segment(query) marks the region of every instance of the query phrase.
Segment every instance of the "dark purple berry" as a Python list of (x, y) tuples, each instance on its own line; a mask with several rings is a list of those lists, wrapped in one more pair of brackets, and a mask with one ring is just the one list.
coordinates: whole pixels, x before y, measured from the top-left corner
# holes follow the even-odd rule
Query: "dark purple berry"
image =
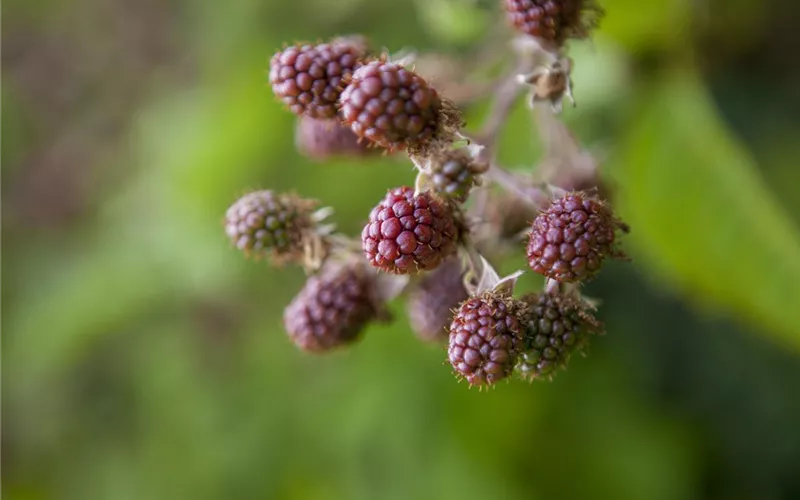
[(449, 127), (461, 122), (460, 116), (454, 106), (440, 97), (436, 90), (417, 74), (399, 64), (376, 60), (368, 63), (356, 70), (341, 95), (340, 110), (344, 122), (349, 125), (356, 135), (389, 150), (398, 150), (424, 148), (443, 133)]
[(269, 79), (274, 93), (293, 113), (321, 119), (331, 119), (337, 117), (337, 102), (341, 93), (343, 81), (350, 78), (354, 70), (361, 65), (360, 61), (365, 55), (365, 47), (361, 42), (344, 39), (338, 39), (333, 41), (316, 45), (301, 45), (289, 47), (275, 54), (271, 59)]
[(595, 4), (594, 0), (504, 0), (505, 9), (509, 23), (522, 33), (550, 42), (559, 44), (568, 38), (585, 38), (591, 28), (595, 26), (602, 15), (602, 10)]
[(385, 198), (371, 211), (368, 224), (362, 230), (362, 246), (367, 258), (372, 266), (394, 274), (406, 274), (435, 269), (448, 257), (455, 253), (459, 233), (459, 229), (451, 206), (427, 191), (415, 195), (414, 190), (408, 187), (400, 187), (389, 191)]
[(322, 120), (305, 117), (300, 117), (297, 124), (295, 143), (298, 150), (303, 155), (315, 160), (325, 160), (334, 156), (363, 156), (378, 150), (368, 147), (368, 141), (362, 141), (347, 127), (343, 125), (337, 120)]
[(411, 326), (419, 338), (425, 341), (435, 342), (444, 340), (448, 338), (447, 328), (452, 322), (454, 309), (469, 297), (464, 285), (462, 266), (460, 260), (456, 258), (450, 258), (435, 270), (423, 276), (419, 282), (410, 293), (407, 302), (407, 310)]
[(616, 230), (626, 227), (616, 219), (610, 209), (602, 202), (581, 192), (574, 192), (554, 201), (551, 206), (537, 216), (533, 223), (527, 250), (528, 263), (534, 271), (560, 282), (574, 282), (592, 277), (599, 271), (605, 258), (617, 255), (614, 248)]
[(524, 305), (520, 301), (494, 296), (491, 292), (479, 297), (468, 298), (457, 310), (449, 329), (449, 344), (448, 355), (449, 361), (458, 374), (465, 378), (470, 385), (491, 385), (507, 377), (512, 373), (517, 360), (522, 337)]
[(311, 276), (299, 293), (284, 310), (284, 325), (289, 336), (300, 349), (311, 352), (324, 352), (355, 341), (359, 336), (368, 322), (378, 317), (378, 311), (375, 306), (371, 294), (369, 273), (363, 265), (344, 265), (340, 267), (324, 268), (320, 274)]

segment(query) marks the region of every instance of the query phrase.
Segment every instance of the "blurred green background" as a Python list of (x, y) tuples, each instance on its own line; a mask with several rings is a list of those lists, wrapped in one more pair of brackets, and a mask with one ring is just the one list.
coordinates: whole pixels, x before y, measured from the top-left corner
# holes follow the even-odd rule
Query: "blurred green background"
[[(586, 292), (605, 301), (599, 312), (609, 332), (552, 383), (510, 383), (482, 393), (455, 382), (441, 348), (421, 344), (408, 329), (401, 300), (394, 304), (397, 322), (371, 328), (359, 346), (327, 357), (304, 356), (284, 337), (280, 311), (302, 284), (302, 272), (247, 261), (229, 247), (220, 223), (226, 206), (250, 188), (294, 189), (334, 207), (339, 228), (354, 235), (387, 187), (414, 182), (411, 165), (386, 158), (313, 164), (297, 154), (293, 142), (294, 118), (281, 109), (264, 82), (268, 58), (282, 43), (361, 31), (379, 46), (466, 54), (502, 24), (497, 1), (242, 0), (227, 2), (196, 0), (8, 0), (2, 6), (3, 494), (7, 499), (375, 499), (444, 498), (575, 499), (800, 499), (800, 92), (800, 21), (794, 0), (601, 0), (608, 13), (593, 41), (573, 44), (576, 107), (563, 116), (586, 146), (604, 159), (604, 171), (617, 187), (615, 203), (634, 230), (624, 243), (635, 263), (611, 263)], [(531, 169), (542, 153), (523, 105), (510, 119), (500, 155), (507, 164)], [(521, 254), (499, 266), (510, 272), (524, 264)], [(469, 124), (479, 124), (484, 104), (469, 114)], [(530, 290), (540, 283), (528, 272), (521, 285)]]

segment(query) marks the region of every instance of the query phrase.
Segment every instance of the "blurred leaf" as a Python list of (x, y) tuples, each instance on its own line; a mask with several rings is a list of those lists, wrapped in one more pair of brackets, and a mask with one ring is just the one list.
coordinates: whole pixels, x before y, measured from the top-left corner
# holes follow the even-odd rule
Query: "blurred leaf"
[(632, 228), (631, 240), (639, 254), (661, 271), (662, 277), (684, 289), (741, 314), (786, 342), (800, 348), (800, 310), (796, 305), (800, 292), (800, 236), (765, 186), (748, 154), (733, 139), (720, 121), (696, 76), (690, 72), (680, 72), (664, 78), (644, 96), (642, 111), (630, 125), (631, 132), (622, 146), (618, 166), (621, 180), (625, 185), (618, 199), (623, 215)]
[(415, 0), (416, 7), (422, 21), (430, 35), (450, 44), (465, 44), (473, 41), (486, 29), (489, 19), (487, 12), (479, 8), (476, 2), (472, 2), (460, 0)]
[(688, 0), (652, 0), (645, 2), (638, 0), (601, 0), (600, 3), (606, 12), (600, 23), (600, 30), (633, 52), (643, 52), (649, 50), (684, 45), (688, 39), (688, 31), (690, 26), (691, 4)]

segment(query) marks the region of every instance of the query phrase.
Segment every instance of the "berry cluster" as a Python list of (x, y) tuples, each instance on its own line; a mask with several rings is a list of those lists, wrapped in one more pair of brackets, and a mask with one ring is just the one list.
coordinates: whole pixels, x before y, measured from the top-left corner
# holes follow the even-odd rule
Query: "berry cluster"
[[(369, 323), (387, 318), (384, 304), (408, 287), (407, 311), (412, 328), (422, 340), (448, 343), (448, 359), (456, 373), (471, 385), (489, 386), (516, 373), (525, 380), (550, 379), (556, 369), (565, 367), (572, 353), (585, 351), (589, 336), (603, 331), (577, 286), (597, 274), (606, 258), (622, 256), (616, 247), (618, 230), (628, 230), (595, 191), (563, 191), (576, 187), (556, 180), (576, 177), (562, 170), (549, 178), (555, 185), (534, 181), (531, 175), (507, 173), (495, 160), (497, 135), (505, 115), (490, 117), (477, 139), (468, 138), (459, 108), (405, 63), (384, 55), (373, 56), (364, 37), (347, 37), (316, 44), (295, 44), (276, 53), (270, 61), (269, 81), (276, 97), (297, 116), (296, 145), (299, 152), (317, 161), (336, 156), (362, 157), (375, 150), (406, 155), (418, 171), (414, 187), (391, 188), (372, 210), (361, 233), (361, 244), (321, 223), (329, 211), (297, 195), (258, 191), (247, 194), (231, 205), (224, 220), (231, 243), (247, 255), (303, 265), (309, 276), (304, 287), (285, 309), (283, 319), (289, 338), (304, 352), (325, 353), (358, 340)], [(563, 97), (571, 97), (571, 60), (564, 55), (566, 39), (585, 37), (591, 24), (585, 14), (599, 11), (590, 0), (503, 0), (510, 23), (522, 34), (517, 57), (526, 74), (509, 74), (515, 93), (496, 100), (513, 102), (523, 86), (530, 85), (532, 106), (544, 99), (558, 112)], [(519, 273), (501, 279), (479, 251), (495, 252), (524, 231), (528, 234), (527, 255), (530, 269), (547, 277), (544, 292), (514, 299), (513, 288)], [(500, 198), (483, 185), (484, 176), (509, 191)], [(470, 204), (471, 193), (481, 191), (478, 201)], [(496, 106), (507, 115), (510, 105)], [(477, 229), (488, 224), (490, 232)], [(551, 61), (540, 67), (538, 60)]]

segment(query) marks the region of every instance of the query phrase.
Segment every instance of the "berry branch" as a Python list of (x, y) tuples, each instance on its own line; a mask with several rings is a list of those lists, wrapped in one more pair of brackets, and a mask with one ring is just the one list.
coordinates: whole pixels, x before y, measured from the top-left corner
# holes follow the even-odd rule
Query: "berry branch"
[[(487, 386), (516, 373), (525, 380), (550, 379), (558, 368), (565, 368), (572, 353), (583, 352), (591, 336), (604, 330), (591, 313), (595, 306), (580, 295), (580, 284), (596, 276), (606, 258), (621, 257), (615, 236), (628, 228), (615, 217), (609, 205), (586, 184), (596, 184), (596, 161), (582, 149), (556, 115), (564, 98), (572, 101), (571, 60), (566, 56), (568, 39), (586, 37), (602, 11), (590, 0), (502, 0), (509, 22), (519, 33), (511, 42), (517, 61), (495, 86), (482, 86), (493, 99), (488, 116), (475, 134), (465, 131), (460, 107), (409, 67), (411, 56), (395, 61), (387, 54), (373, 54), (364, 37), (343, 37), (319, 44), (301, 44), (284, 48), (271, 58), (269, 79), (273, 92), (298, 119), (297, 145), (300, 152), (319, 161), (334, 155), (362, 156), (376, 149), (407, 156), (418, 172), (414, 185), (391, 188), (370, 213), (359, 242), (336, 232), (331, 224), (322, 224), (330, 211), (296, 195), (259, 191), (243, 196), (226, 213), (226, 231), (233, 244), (248, 255), (269, 258), (274, 264), (300, 264), (311, 276), (284, 312), (284, 324), (291, 340), (302, 350), (323, 353), (356, 341), (370, 322), (389, 320), (385, 304), (407, 289), (410, 324), (423, 340), (448, 342), (448, 360), (457, 374), (471, 385)], [(532, 173), (509, 171), (497, 163), (498, 142), (511, 111), (527, 89), (546, 152), (536, 181)], [(501, 278), (480, 251), (519, 247), (516, 237), (524, 230), (527, 239), (526, 252), (530, 269), (547, 277), (543, 291), (515, 298), (514, 286), (522, 271)], [(496, 198), (483, 178), (507, 193)], [(410, 275), (421, 275), (409, 288)], [(470, 201), (476, 190), (478, 202)]]

